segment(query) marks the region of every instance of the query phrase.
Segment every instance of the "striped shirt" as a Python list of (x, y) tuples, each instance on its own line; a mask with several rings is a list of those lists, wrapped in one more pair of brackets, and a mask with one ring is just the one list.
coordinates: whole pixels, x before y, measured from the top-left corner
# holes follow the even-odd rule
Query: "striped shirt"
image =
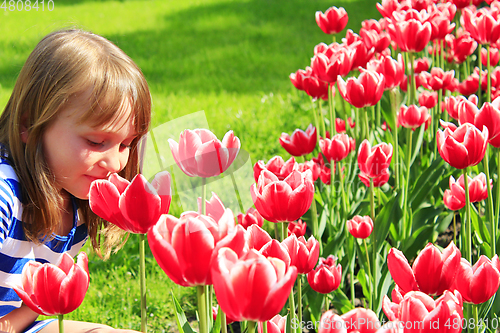
[(68, 252), (74, 258), (87, 240), (87, 226), (79, 220), (75, 202), (73, 199), (73, 211), (75, 212), (73, 220), (73, 227), (67, 236), (56, 236), (51, 240), (43, 244), (36, 244), (27, 240), (23, 231), (22, 214), (23, 206), (21, 202), (21, 188), (14, 170), (6, 159), (0, 157), (0, 317), (21, 306), (21, 300), (10, 285), (15, 284), (20, 285), (22, 270), (26, 263), (33, 260), (43, 263), (58, 263), (64, 252)]

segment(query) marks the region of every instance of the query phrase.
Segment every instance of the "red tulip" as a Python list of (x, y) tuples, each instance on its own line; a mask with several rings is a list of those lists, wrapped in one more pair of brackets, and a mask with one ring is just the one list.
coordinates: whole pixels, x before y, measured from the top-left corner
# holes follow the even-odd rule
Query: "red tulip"
[[(344, 120), (340, 118), (336, 118), (335, 123), (335, 128), (337, 133), (342, 133), (346, 132), (346, 127), (345, 122)], [(353, 122), (351, 117), (348, 117), (348, 121), (350, 128), (354, 128), (355, 127), (355, 123)]]
[[(491, 47), (490, 50), (490, 66), (494, 67), (495, 65), (496, 67), (500, 59), (500, 54), (498, 49), (496, 48)], [(487, 66), (487, 62), (488, 58), (487, 53), (487, 49), (482, 47), (481, 52), (481, 62), (483, 66)]]
[(482, 254), (473, 267), (466, 259), (462, 258), (459, 266), (453, 287), (457, 289), (462, 294), (463, 300), (470, 303), (479, 304), (488, 301), (497, 291), (500, 285), (500, 262), (498, 257), (496, 254), (491, 260)]
[[(408, 76), (405, 75), (405, 76), (400, 86), (400, 89), (406, 92), (407, 91), (408, 81)], [(416, 88), (420, 87), (421, 85), (421, 79), (419, 75), (414, 75), (415, 80), (415, 84)]]
[(179, 219), (173, 216), (164, 214), (148, 233), (148, 242), (154, 257), (159, 265), (173, 282), (182, 286), (191, 286), (210, 285), (213, 281), (210, 270), (212, 261), (221, 247), (229, 247), (242, 254), (245, 244), (245, 231), (242, 226), (235, 226), (234, 216), (230, 209), (226, 209), (224, 215), (217, 221), (210, 217), (193, 212), (184, 212)]
[(185, 174), (191, 177), (197, 176), (206, 178), (210, 177), (217, 176), (227, 170), (238, 154), (240, 147), (240, 140), (234, 136), (233, 131), (227, 132), (222, 141), (219, 141), (215, 135), (210, 131), (206, 129), (199, 129), (191, 130), (187, 129), (182, 132), (180, 136), (179, 143), (171, 139), (168, 140), (172, 154), (176, 163)]
[(451, 33), (455, 27), (455, 24), (450, 22), (450, 18), (446, 16), (446, 14), (439, 11), (434, 11), (431, 15), (428, 21), (431, 23), (432, 32), (431, 35), (431, 40), (444, 40), (445, 36)]
[(459, 105), (459, 121), (461, 124), (466, 123), (470, 123), (474, 125), (478, 128), (486, 127), (488, 130), (488, 142), (493, 146), (497, 148), (500, 147), (500, 110), (492, 103), (485, 102), (479, 110), (475, 104), (465, 101), (461, 102)]
[(424, 88), (431, 90), (436, 90), (434, 91), (445, 89), (450, 85), (455, 74), (454, 70), (449, 71), (445, 72), (441, 68), (437, 67), (433, 67), (430, 72), (424, 72), (420, 73), (421, 81)]
[[(212, 315), (214, 322), (216, 321), (218, 313), (219, 308), (218, 304), (217, 306), (212, 306)], [(226, 316), (226, 324), (228, 325), (234, 322), (235, 322), (235, 320), (231, 318)]]
[(253, 184), (251, 188), (251, 195), (256, 208), (264, 219), (273, 222), (287, 222), (299, 219), (309, 208), (312, 202), (314, 191), (314, 186), (312, 180), (312, 174), (308, 169), (304, 174), (294, 170), (284, 181), (280, 181), (274, 174), (264, 169), (260, 175), (257, 184)]
[(295, 156), (302, 156), (308, 154), (312, 152), (316, 146), (317, 140), (316, 128), (310, 124), (305, 131), (297, 129), (293, 132), (291, 136), (286, 133), (282, 133), (281, 137), (279, 139), (280, 143), (283, 147), (290, 155)]
[(414, 60), (414, 74), (420, 74), (420, 73), (428, 71), (430, 67), (430, 61), (428, 58), (424, 57), (423, 58), (419, 58)]
[(364, 216), (356, 215), (352, 219), (347, 221), (346, 224), (348, 230), (352, 236), (356, 238), (365, 239), (369, 237), (373, 230), (373, 223), (372, 219), (368, 216)]
[(306, 241), (303, 236), (297, 237), (294, 233), (285, 239), (282, 243), (287, 249), (290, 256), (291, 261), (290, 265), (297, 267), (298, 274), (306, 274), (310, 272), (314, 267), (318, 261), (319, 255), (320, 246), (318, 241), (312, 236)]
[(291, 221), (288, 225), (288, 236), (290, 236), (293, 234), (297, 235), (295, 236), (297, 237), (304, 236), (306, 232), (307, 224), (300, 219), (297, 222), (293, 221)]
[(348, 332), (370, 333), (374, 333), (378, 331), (377, 329), (381, 326), (381, 324), (376, 314), (371, 309), (359, 308), (359, 307), (349, 311), (345, 313), (340, 316), (344, 321), (347, 324)]
[(422, 22), (414, 18), (406, 20), (392, 23), (387, 26), (388, 30), (392, 38), (403, 52), (421, 52), (430, 41), (432, 30), (431, 26), (429, 22), (422, 23)]
[(428, 111), (427, 107), (424, 106), (418, 107), (415, 105), (410, 105), (408, 108), (406, 105), (402, 105), (398, 114), (398, 124), (406, 128), (410, 128), (410, 129), (414, 130), (425, 124), (430, 120), (431, 116)]
[(361, 144), (359, 148), (358, 155), (358, 164), (360, 171), (368, 177), (373, 178), (380, 176), (385, 173), (391, 162), (393, 149), (391, 144), (381, 143), (371, 148), (369, 141), (365, 139)]
[[(384, 170), (383, 171), (379, 176), (372, 178), (373, 184), (374, 187), (380, 187), (387, 183), (390, 177), (389, 169), (388, 168)], [(361, 171), (358, 175), (359, 179), (362, 181), (365, 186), (370, 187), (370, 179), (371, 177), (368, 176), (362, 172)]]
[(437, 92), (434, 92), (424, 91), (422, 92), (421, 92), (418, 99), (418, 103), (422, 106), (427, 107), (425, 108), (430, 109), (436, 106), (438, 101), (438, 96)]
[(247, 210), (246, 214), (239, 213), (237, 217), (238, 223), (239, 224), (241, 225), (246, 229), (251, 225), (255, 224), (262, 228), (263, 224), (263, 219), (259, 212), (255, 209), (255, 208), (251, 207)]
[(375, 53), (381, 53), (390, 46), (390, 35), (385, 31), (378, 31), (369, 29), (361, 28), (359, 32), (359, 36), (360, 36), (367, 50), (373, 48)]
[(467, 58), (469, 56), (473, 54), (477, 47), (477, 43), (470, 35), (470, 33), (463, 31), (462, 33), (458, 33), (456, 38), (451, 34), (447, 35), (445, 39), (450, 49), (454, 61), (459, 64), (463, 63)]
[(22, 300), (30, 309), (39, 314), (49, 316), (66, 314), (71, 312), (78, 308), (83, 301), (89, 286), (88, 258), (85, 252), (81, 252), (78, 256), (76, 265), (73, 259), (69, 254), (65, 252), (57, 266), (49, 263), (41, 264), (40, 262), (30, 261), (24, 266), (21, 279), (21, 285), (12, 286), (15, 291)]
[(120, 228), (131, 233), (145, 234), (158, 220), (162, 214), (167, 214), (169, 210), (171, 199), (171, 177), (169, 173), (165, 171), (157, 174), (150, 185), (142, 174), (137, 174), (131, 182), (115, 174), (110, 175), (109, 180), (97, 180), (92, 182), (89, 194), (89, 204), (93, 212), (104, 219), (116, 225)]
[(474, 166), (481, 162), (486, 151), (488, 140), (488, 129), (484, 126), (482, 132), (473, 125), (467, 123), (463, 124), (454, 131), (447, 127), (444, 131), (438, 130), (437, 139), (438, 151), (443, 159), (452, 166), (458, 169), (463, 169), (469, 166)]
[(224, 313), (238, 321), (246, 320), (253, 321), (269, 321), (284, 307), (297, 276), (297, 269), (293, 266), (287, 267), (282, 260), (275, 258), (267, 258), (253, 249), (239, 258), (237, 253), (229, 248), (221, 248), (212, 266), (212, 273), (215, 293), (220, 306)]
[(293, 171), (298, 169), (298, 165), (293, 156), (285, 162), (281, 156), (276, 156), (272, 158), (265, 165), (264, 161), (260, 160), (254, 165), (254, 176), (255, 182), (258, 182), (259, 176), (263, 170), (267, 170), (271, 172), (277, 176), (279, 180), (283, 180)]
[(329, 293), (338, 288), (340, 284), (341, 280), (342, 272), (342, 268), (340, 264), (336, 265), (337, 258), (331, 255), (326, 259), (320, 257), (318, 266), (307, 274), (307, 279), (309, 284), (314, 291), (325, 294)]
[(477, 92), (479, 87), (479, 76), (477, 73), (473, 73), (466, 79), (459, 84), (458, 88), (458, 92), (463, 95), (468, 95), (466, 96), (473, 94)]
[(487, 10), (481, 10), (474, 12), (469, 8), (464, 8), (462, 12), (462, 16), (463, 26), (470, 34), (479, 44), (485, 44), (496, 43), (500, 36), (500, 20), (498, 17), (494, 16)]
[(308, 66), (307, 68), (306, 66), (306, 70), (300, 69), (295, 72), (290, 74), (289, 77), (293, 85), (299, 90), (305, 90), (303, 83), (304, 77), (311, 76), (312, 74), (312, 68)]
[(291, 260), (290, 255), (286, 246), (275, 239), (273, 239), (266, 244), (258, 251), (267, 258), (271, 257), (276, 258), (282, 260), (285, 264), (287, 268), (291, 265)]
[(397, 303), (391, 303), (385, 295), (382, 307), (389, 319), (399, 323), (404, 328), (404, 332), (420, 333), (436, 331), (437, 332), (443, 332), (458, 333), (462, 331), (463, 306), (462, 299), (459, 292), (453, 293), (447, 289), (442, 296), (435, 300), (431, 297), (419, 291), (413, 291), (409, 292)]
[[(465, 206), (465, 191), (464, 178), (462, 174), (456, 182), (452, 175), (450, 176), (449, 183), (450, 189), (445, 190), (444, 196), (443, 200), (445, 205), (451, 210), (459, 210)], [(486, 199), (488, 195), (486, 177), (484, 173), (480, 173), (480, 174), (473, 178), (468, 177), (469, 193), (470, 202), (473, 203), (482, 201)], [(490, 181), (490, 187), (494, 186), (491, 179)]]
[(404, 62), (401, 54), (398, 54), (398, 58), (396, 60), (389, 56), (385, 56), (375, 63), (375, 65), (372, 69), (378, 73), (383, 75), (385, 79), (385, 89), (387, 90), (392, 89), (400, 85), (403, 81), (405, 77), (405, 71)]
[(403, 253), (395, 248), (390, 249), (387, 259), (387, 264), (392, 277), (403, 293), (411, 291), (420, 291), (427, 294), (436, 295), (442, 294), (444, 290), (451, 288), (455, 275), (457, 271), (461, 256), (459, 249), (452, 242), (441, 253), (434, 245), (430, 243), (422, 250), (413, 263), (411, 268), (406, 258)]
[(320, 166), (316, 163), (312, 161), (306, 161), (302, 163), (299, 163), (298, 166), (298, 171), (302, 173), (306, 171), (307, 170), (311, 170), (313, 179), (313, 182), (315, 182), (318, 178), (320, 174), (321, 170)]
[(367, 63), (372, 59), (375, 53), (375, 48), (372, 46), (368, 46), (368, 43), (350, 29), (348, 29), (346, 33), (346, 38), (342, 39), (343, 43), (354, 51), (352, 65), (352, 69), (356, 69), (359, 67), (365, 68)]
[(330, 141), (330, 139), (320, 139), (319, 145), (322, 152), (325, 156), (328, 161), (333, 161), (337, 162), (342, 160), (347, 157), (351, 150), (350, 137), (346, 134), (335, 134)]
[[(447, 96), (449, 97), (445, 97), (443, 105), (444, 108), (453, 119), (457, 119), (458, 121), (459, 115), (459, 110), (458, 108), (461, 101), (465, 100), (467, 99), (463, 96), (456, 96), (458, 97), (452, 96)], [(477, 104), (477, 96), (473, 95), (470, 95), (475, 97), (476, 99), (476, 106)]]
[(247, 244), (249, 249), (255, 249), (256, 251), (260, 251), (264, 246), (272, 240), (271, 236), (263, 229), (259, 226), (255, 224), (251, 225), (247, 228), (247, 233), (248, 237), (247, 240)]
[(317, 77), (313, 75), (309, 76), (303, 77), (303, 87), (305, 92), (315, 100), (319, 99), (328, 100), (328, 91), (329, 87), (328, 83), (321, 80)]
[[(330, 185), (331, 181), (331, 168), (325, 165), (321, 166), (321, 171), (319, 177), (322, 182), (326, 185)], [(333, 162), (333, 169), (335, 173), (335, 165)], [(331, 163), (330, 165), (332, 165)]]
[(315, 75), (321, 80), (331, 84), (336, 82), (339, 75), (344, 76), (348, 74), (351, 70), (355, 51), (351, 48), (346, 46), (342, 46), (338, 44), (334, 44), (329, 46), (325, 53), (319, 53), (315, 54), (311, 61), (311, 67)]
[[(222, 202), (218, 196), (213, 192), (211, 197), (210, 200), (205, 200), (206, 202), (206, 215), (212, 218), (216, 221), (220, 220), (220, 219), (225, 212), (225, 208)], [(201, 197), (198, 197), (197, 201), (198, 207), (198, 213), (202, 215), (202, 206)]]
[(358, 78), (349, 78), (346, 83), (339, 75), (337, 80), (338, 84), (338, 88), (341, 95), (348, 103), (358, 108), (375, 105), (381, 98), (383, 94), (385, 86), (385, 80), (384, 76), (372, 71), (360, 69), (361, 73)]
[[(283, 317), (277, 313), (271, 320), (267, 321), (267, 333), (285, 333), (285, 329), (287, 320), (287, 315), (283, 316)], [(258, 333), (263, 333), (263, 322), (259, 322), (258, 325)]]
[(410, 6), (406, 3), (401, 3), (397, 0), (382, 0), (381, 4), (377, 3), (376, 6), (378, 10), (381, 14), (383, 17), (388, 18), (392, 17), (393, 12), (398, 11), (406, 10), (410, 8)]
[(317, 11), (315, 15), (317, 24), (325, 34), (336, 34), (342, 31), (346, 26), (348, 21), (348, 17), (347, 13), (343, 7), (338, 8), (333, 6), (326, 10), (324, 14), (320, 11)]

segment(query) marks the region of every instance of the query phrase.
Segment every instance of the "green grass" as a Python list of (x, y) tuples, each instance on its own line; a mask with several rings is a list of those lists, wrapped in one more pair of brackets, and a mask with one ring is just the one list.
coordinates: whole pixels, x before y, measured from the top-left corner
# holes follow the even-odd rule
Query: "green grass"
[[(150, 85), (154, 107), (154, 126), (203, 109), (210, 129), (220, 138), (231, 128), (240, 139), (243, 150), (248, 151), (252, 165), (259, 159), (267, 160), (275, 155), (290, 157), (277, 142), (281, 132), (291, 133), (296, 127), (305, 129), (312, 120), (309, 101), (303, 92), (297, 92), (287, 77), (290, 73), (309, 65), (315, 44), (332, 41), (316, 25), (314, 15), (317, 10), (324, 11), (332, 5), (345, 7), (350, 17), (348, 27), (358, 32), (362, 19), (381, 17), (375, 7), (375, 1), (363, 0), (354, 1), (296, 0), (202, 0), (116, 1), (84, 1), (54, 0), (54, 11), (34, 12), (0, 11), (0, 105), (6, 105), (18, 73), (27, 57), (39, 40), (49, 32), (66, 27), (78, 27), (103, 35), (115, 43), (134, 59), (142, 69)], [(91, 286), (82, 306), (66, 318), (105, 323), (118, 327), (139, 329), (138, 242), (132, 236), (127, 245), (107, 262), (103, 262), (94, 255), (90, 255)], [(152, 332), (170, 331), (173, 324), (173, 310), (168, 293), (172, 289), (190, 315), (194, 313), (194, 298), (192, 290), (175, 286), (158, 267), (149, 252), (147, 261), (148, 281), (149, 327)], [(184, 129), (178, 127), (177, 135)], [(172, 211), (178, 215), (178, 208)]]

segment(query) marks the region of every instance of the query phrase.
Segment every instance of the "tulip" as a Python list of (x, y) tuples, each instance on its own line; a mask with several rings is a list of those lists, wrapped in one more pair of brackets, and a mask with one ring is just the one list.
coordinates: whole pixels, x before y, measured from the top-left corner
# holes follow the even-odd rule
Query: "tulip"
[(297, 129), (293, 132), (291, 136), (286, 133), (282, 133), (281, 138), (280, 136), (279, 141), (282, 146), (290, 155), (295, 156), (302, 156), (308, 154), (312, 152), (316, 146), (317, 140), (316, 128), (314, 128), (311, 123), (305, 131)]
[(430, 73), (428, 72), (424, 72), (420, 73), (421, 81), (423, 87), (427, 89), (435, 91), (445, 89), (450, 85), (455, 74), (454, 70), (449, 71), (445, 72), (439, 67), (432, 68)]
[(470, 33), (471, 37), (475, 39), (479, 44), (489, 44), (497, 42), (500, 36), (500, 20), (498, 17), (494, 17), (489, 11), (485, 10), (479, 11), (475, 13), (469, 8), (464, 8), (462, 12), (463, 27)]
[(390, 35), (385, 31), (378, 31), (369, 29), (361, 28), (359, 32), (359, 36), (360, 36), (367, 49), (369, 50), (373, 48), (375, 53), (381, 53), (390, 46)]
[[(459, 104), (461, 101), (467, 99), (463, 96), (456, 96), (458, 97), (452, 96), (447, 96), (449, 97), (445, 97), (443, 105), (444, 109), (448, 112), (449, 116), (453, 118), (458, 120), (459, 116), (459, 112), (458, 108)], [(473, 96), (477, 97), (478, 96), (472, 95)], [(476, 104), (477, 106), (477, 101)]]
[(377, 3), (376, 6), (378, 10), (381, 14), (383, 17), (388, 18), (392, 17), (392, 14), (396, 11), (406, 10), (410, 8), (407, 3), (401, 3), (400, 4), (398, 0), (382, 0), (381, 4)]
[(247, 228), (247, 236), (248, 234), (247, 244), (249, 249), (255, 249), (256, 251), (260, 251), (264, 246), (272, 240), (271, 236), (263, 229), (259, 226), (255, 224), (251, 225)]
[[(331, 168), (325, 165), (321, 166), (321, 171), (319, 177), (322, 182), (326, 185), (330, 185), (331, 181)], [(333, 162), (333, 169), (335, 173), (335, 165)]]
[(394, 248), (390, 249), (387, 259), (387, 265), (393, 279), (403, 293), (411, 291), (420, 291), (427, 294), (438, 295), (442, 294), (444, 290), (451, 288), (456, 273), (460, 262), (461, 253), (452, 241), (441, 253), (433, 244), (429, 243), (419, 254), (411, 267), (406, 258), (402, 252)]
[(216, 176), (226, 171), (238, 154), (240, 147), (240, 140), (234, 136), (233, 131), (227, 132), (221, 143), (212, 132), (206, 129), (198, 129), (192, 130), (186, 129), (180, 135), (179, 143), (171, 139), (168, 140), (174, 159), (179, 168), (187, 175), (191, 177), (197, 176), (206, 178)]
[(382, 96), (385, 88), (385, 80), (384, 76), (372, 71), (360, 69), (361, 73), (358, 78), (349, 78), (346, 83), (340, 76), (337, 78), (339, 92), (346, 101), (355, 107), (359, 108), (376, 105)]
[(380, 187), (387, 183), (390, 177), (389, 169), (387, 168), (378, 176), (374, 178), (372, 178), (361, 172), (358, 175), (359, 179), (362, 181), (365, 186), (370, 187), (370, 177), (372, 180), (374, 188), (375, 187)]
[(317, 11), (315, 15), (317, 24), (325, 34), (336, 34), (343, 30), (346, 26), (348, 21), (348, 17), (347, 13), (343, 7), (338, 8), (333, 6), (326, 10), (324, 14), (320, 11)]
[(325, 294), (329, 293), (338, 288), (340, 284), (341, 280), (342, 272), (342, 268), (340, 264), (336, 265), (337, 258), (331, 255), (326, 259), (320, 257), (318, 266), (307, 274), (307, 279), (310, 286), (314, 291)]
[(162, 214), (167, 214), (170, 206), (171, 198), (171, 177), (169, 173), (165, 171), (157, 174), (150, 185), (144, 176), (140, 174), (136, 175), (131, 182), (121, 177), (115, 173), (110, 175), (109, 180), (95, 180), (91, 185), (89, 195), (89, 205), (93, 212), (104, 219), (116, 225), (123, 230), (133, 233), (144, 234), (156, 223)]
[(446, 290), (442, 296), (435, 300), (431, 297), (419, 291), (412, 291), (407, 293), (401, 300), (397, 300), (398, 303), (391, 303), (385, 295), (382, 308), (390, 320), (400, 322), (405, 332), (420, 333), (435, 331), (442, 332), (458, 333), (462, 331), (463, 306), (462, 299), (459, 292)]
[(391, 144), (381, 143), (371, 148), (369, 141), (365, 139), (361, 144), (359, 148), (358, 155), (358, 164), (360, 171), (368, 177), (373, 178), (380, 176), (385, 173), (391, 162), (393, 149)]
[[(217, 306), (212, 306), (212, 313), (213, 321), (215, 322), (217, 318), (219, 308), (218, 304)], [(226, 324), (228, 325), (234, 322), (235, 322), (235, 320), (226, 316)]]
[(478, 128), (486, 127), (488, 130), (488, 143), (497, 148), (500, 148), (500, 110), (492, 103), (485, 102), (479, 111), (476, 106), (470, 103), (463, 102), (459, 108), (459, 119), (460, 123), (468, 122), (474, 124)]
[(479, 87), (479, 75), (475, 73), (473, 73), (465, 80), (460, 83), (458, 87), (458, 92), (463, 95), (470, 95), (476, 93)]
[(210, 217), (194, 212), (183, 212), (179, 219), (173, 216), (164, 214), (148, 233), (148, 242), (154, 257), (159, 265), (174, 283), (183, 286), (195, 286), (210, 285), (213, 281), (210, 270), (212, 261), (221, 247), (230, 247), (238, 253), (242, 254), (245, 244), (245, 231), (242, 226), (235, 226), (234, 216), (230, 209), (226, 209), (222, 217), (217, 221)]
[(242, 225), (246, 230), (250, 225), (251, 225), (255, 224), (262, 228), (263, 224), (263, 219), (259, 212), (255, 209), (255, 208), (251, 207), (247, 210), (246, 214), (239, 213), (237, 216), (238, 224)]
[(307, 224), (300, 219), (297, 222), (293, 221), (291, 221), (288, 225), (288, 236), (290, 236), (293, 234), (297, 235), (295, 236), (297, 237), (304, 236), (306, 232)]
[(348, 311), (350, 312), (345, 313), (340, 316), (347, 324), (348, 332), (354, 332), (356, 331), (366, 333), (375, 333), (379, 327), (380, 323), (376, 314), (371, 309), (359, 308), (359, 307)]
[(346, 224), (348, 230), (352, 236), (356, 238), (365, 239), (369, 237), (373, 230), (374, 225), (372, 220), (369, 216), (365, 216), (355, 215), (352, 219), (347, 221)]
[(473, 54), (477, 47), (477, 42), (472, 38), (468, 32), (464, 31), (459, 35), (455, 38), (452, 34), (446, 36), (446, 40), (451, 49), (450, 51), (452, 55), (455, 62), (459, 64), (463, 63), (469, 56)]
[(303, 78), (303, 87), (305, 92), (315, 100), (319, 99), (328, 100), (328, 91), (329, 87), (328, 83), (324, 82), (314, 75), (310, 75), (312, 76), (307, 76)]
[(285, 162), (281, 156), (276, 156), (272, 158), (265, 165), (264, 161), (260, 160), (254, 165), (254, 176), (255, 182), (258, 182), (259, 176), (263, 170), (267, 170), (271, 172), (278, 177), (279, 180), (283, 180), (293, 171), (298, 169), (298, 165), (293, 156)]
[[(212, 218), (217, 221), (220, 219), (225, 212), (225, 208), (222, 202), (218, 196), (213, 192), (212, 191), (212, 196), (209, 200), (205, 200), (206, 202), (206, 215)], [(198, 213), (202, 215), (202, 201), (201, 203), (202, 198), (198, 197), (197, 201), (198, 207)]]
[(88, 258), (85, 252), (81, 252), (78, 256), (76, 265), (71, 256), (66, 252), (62, 254), (60, 262), (56, 265), (48, 263), (42, 264), (40, 262), (30, 261), (23, 268), (21, 279), (21, 284), (12, 286), (15, 291), (21, 299), (30, 309), (39, 314), (48, 316), (68, 314), (78, 308), (83, 301), (89, 286)]
[(500, 285), (500, 262), (497, 254), (491, 260), (482, 254), (478, 261), (472, 266), (466, 259), (462, 258), (459, 266), (453, 287), (457, 289), (462, 295), (464, 301), (476, 304), (480, 304), (489, 300), (497, 291)]
[[(271, 320), (267, 321), (267, 333), (285, 333), (285, 329), (287, 320), (287, 315), (283, 316), (276, 314)], [(258, 333), (263, 333), (263, 324), (265, 323), (259, 322), (258, 325)]]
[[(336, 118), (335, 123), (335, 128), (337, 133), (341, 133), (346, 132), (346, 125), (344, 120), (340, 118)], [(350, 128), (354, 128), (355, 127), (355, 123), (353, 122), (351, 117), (348, 117), (348, 121)]]
[(366, 64), (373, 58), (375, 52), (375, 48), (371, 46), (369, 48), (367, 45), (367, 41), (361, 38), (358, 34), (354, 33), (350, 28), (346, 33), (346, 38), (342, 39), (343, 43), (350, 49), (354, 50), (353, 56), (352, 67), (351, 69), (356, 69), (359, 67), (366, 68)]
[[(495, 65), (496, 67), (500, 59), (500, 53), (498, 49), (496, 48), (490, 48), (490, 66), (494, 67)], [(487, 52), (488, 53), (486, 48), (482, 48), (481, 51), (481, 62), (483, 66), (487, 66), (488, 56)]]
[[(450, 189), (445, 191), (443, 201), (448, 208), (452, 210), (457, 210), (463, 208), (465, 205), (465, 191), (464, 178), (462, 174), (457, 181), (451, 175), (449, 181)], [(485, 173), (481, 173), (473, 178), (468, 177), (469, 193), (470, 202), (472, 203), (481, 201), (486, 199), (488, 196), (486, 177)], [(490, 187), (492, 188), (493, 184), (490, 178)]]
[(392, 38), (403, 52), (421, 52), (430, 41), (432, 30), (430, 23), (428, 22), (423, 23), (414, 18), (403, 21), (395, 22), (388, 25), (388, 30)]
[(298, 274), (306, 274), (310, 272), (314, 267), (318, 261), (319, 255), (320, 246), (318, 241), (312, 236), (306, 241), (303, 236), (297, 237), (294, 233), (285, 239), (282, 243), (287, 249), (291, 260), (290, 265), (297, 267)]
[(321, 167), (316, 163), (312, 161), (306, 161), (302, 163), (299, 163), (298, 166), (298, 171), (302, 173), (306, 171), (307, 170), (311, 170), (313, 179), (313, 182), (315, 182), (318, 178), (320, 174), (321, 170)]
[(309, 66), (305, 69), (307, 70), (300, 69), (295, 72), (290, 74), (289, 77), (293, 85), (299, 90), (305, 90), (304, 87), (303, 81), (305, 77), (312, 75), (312, 70)]
[(341, 46), (337, 44), (333, 46), (331, 46), (324, 52), (328, 53), (319, 53), (315, 54), (311, 61), (311, 68), (313, 69), (313, 73), (321, 80), (331, 84), (336, 82), (339, 75), (342, 76), (346, 76), (351, 70), (355, 51), (351, 48), (346, 46)]
[(382, 57), (379, 61), (375, 63), (373, 70), (380, 74), (384, 75), (385, 81), (385, 90), (389, 90), (394, 88), (400, 85), (403, 81), (405, 77), (404, 61), (401, 54), (398, 54), (398, 58), (396, 60), (389, 56)]
[(432, 32), (431, 33), (431, 40), (444, 40), (445, 37), (452, 32), (455, 27), (455, 24), (450, 22), (451, 20), (446, 14), (439, 11), (434, 11), (431, 15), (428, 21), (431, 23)]
[(284, 181), (280, 181), (274, 174), (264, 169), (259, 177), (257, 184), (253, 184), (250, 190), (252, 198), (256, 208), (264, 219), (273, 222), (287, 222), (297, 220), (308, 210), (311, 205), (314, 193), (314, 186), (312, 180), (312, 174), (308, 169), (304, 174), (294, 170)]
[(212, 266), (212, 273), (215, 293), (221, 309), (230, 317), (238, 321), (246, 320), (253, 321), (269, 321), (283, 308), (291, 291), (297, 276), (297, 268), (293, 266), (287, 267), (282, 260), (275, 258), (267, 258), (253, 249), (239, 258), (236, 252), (229, 248), (221, 248)]
[(408, 108), (406, 105), (402, 105), (398, 114), (398, 124), (406, 128), (410, 128), (410, 129), (414, 130), (422, 125), (427, 124), (428, 120), (429, 122), (431, 117), (426, 106), (417, 107), (416, 105), (410, 105)]
[(437, 92), (434, 92), (424, 91), (419, 95), (418, 102), (420, 105), (430, 109), (436, 106), (438, 101), (438, 96)]
[(474, 166), (481, 162), (486, 151), (488, 140), (488, 129), (484, 126), (482, 132), (473, 125), (466, 123), (460, 126), (454, 131), (447, 127), (444, 131), (438, 130), (437, 139), (438, 151), (443, 159), (452, 166), (458, 169), (463, 169), (469, 166)]
[(333, 161), (337, 162), (342, 160), (347, 157), (351, 150), (351, 145), (349, 136), (346, 134), (335, 134), (330, 141), (330, 139), (320, 139), (319, 145), (322, 152), (325, 156), (328, 161)]
[(282, 260), (285, 264), (287, 268), (290, 266), (291, 260), (290, 255), (286, 246), (275, 239), (273, 239), (266, 244), (258, 251), (267, 258), (272, 257), (272, 258), (276, 258)]

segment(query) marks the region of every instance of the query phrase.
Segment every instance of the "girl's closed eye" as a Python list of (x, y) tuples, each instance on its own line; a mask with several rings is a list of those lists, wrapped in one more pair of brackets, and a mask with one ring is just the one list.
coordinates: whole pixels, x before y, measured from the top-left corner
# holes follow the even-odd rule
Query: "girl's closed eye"
[(103, 141), (101, 142), (96, 142), (89, 139), (87, 139), (87, 143), (91, 146), (93, 147), (97, 147), (102, 146), (104, 142)]

